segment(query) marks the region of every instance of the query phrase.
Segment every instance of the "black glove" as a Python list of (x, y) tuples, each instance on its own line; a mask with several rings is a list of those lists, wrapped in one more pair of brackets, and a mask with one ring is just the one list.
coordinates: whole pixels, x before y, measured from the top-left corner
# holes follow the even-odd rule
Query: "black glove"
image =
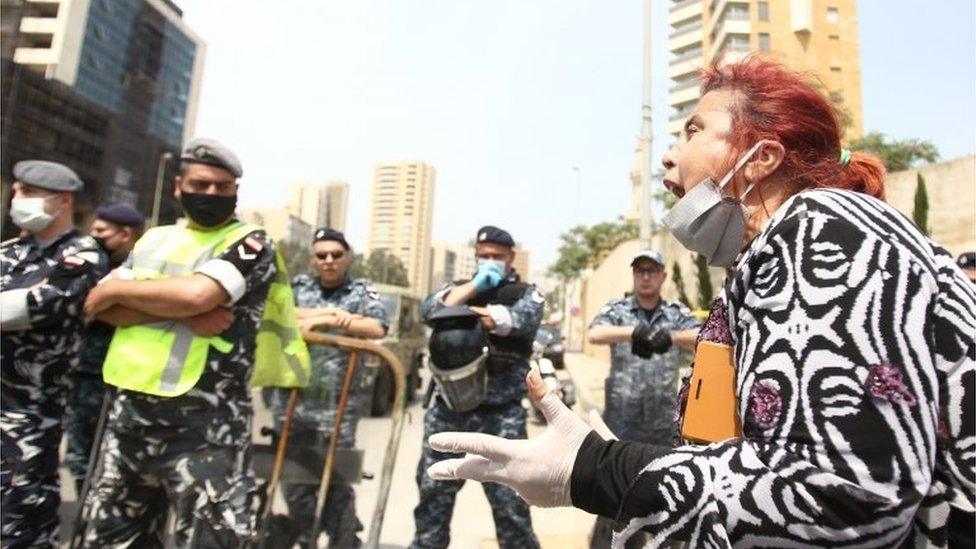
[(632, 343), (632, 353), (642, 358), (650, 358), (654, 354), (662, 354), (668, 351), (672, 344), (671, 336), (668, 330), (657, 328), (653, 328), (648, 324), (644, 322), (640, 322), (634, 329), (631, 339)]

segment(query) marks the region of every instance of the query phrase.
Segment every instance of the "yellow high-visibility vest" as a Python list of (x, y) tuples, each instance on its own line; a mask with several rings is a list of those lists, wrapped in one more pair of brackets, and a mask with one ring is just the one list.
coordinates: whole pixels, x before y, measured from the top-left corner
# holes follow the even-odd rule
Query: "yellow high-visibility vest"
[[(116, 328), (103, 367), (103, 377), (106, 383), (128, 390), (168, 397), (184, 394), (195, 386), (202, 375), (210, 348), (226, 354), (234, 345), (218, 336), (207, 337), (199, 336), (178, 320)], [(305, 387), (310, 378), (310, 358), (295, 316), (293, 296), (284, 262), (279, 251), (276, 255), (277, 276), (269, 291), (257, 337), (254, 368), (251, 383), (256, 386)], [(190, 275), (206, 262), (217, 257), (232, 245), (260, 227), (235, 221), (219, 229), (208, 231), (197, 230), (181, 224), (158, 227), (149, 230), (136, 244), (130, 255), (135, 280), (150, 280)]]

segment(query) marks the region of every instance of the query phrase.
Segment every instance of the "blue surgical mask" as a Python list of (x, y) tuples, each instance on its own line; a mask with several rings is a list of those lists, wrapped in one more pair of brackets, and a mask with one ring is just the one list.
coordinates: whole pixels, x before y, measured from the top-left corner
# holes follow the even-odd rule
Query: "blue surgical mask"
[(492, 264), (498, 267), (499, 271), (506, 274), (507, 269), (504, 261), (491, 259), (477, 258), (477, 266), (479, 270), (483, 265), (488, 265)]

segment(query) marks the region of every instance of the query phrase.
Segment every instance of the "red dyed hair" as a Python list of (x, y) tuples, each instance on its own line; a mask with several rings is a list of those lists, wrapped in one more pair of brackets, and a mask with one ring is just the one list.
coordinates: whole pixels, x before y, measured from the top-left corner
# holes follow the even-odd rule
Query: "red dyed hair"
[(841, 143), (841, 130), (838, 111), (818, 90), (809, 77), (788, 68), (780, 62), (758, 55), (750, 55), (733, 64), (715, 64), (702, 71), (701, 94), (717, 90), (733, 91), (731, 147), (740, 154), (753, 144), (764, 139), (777, 141), (784, 146), (786, 153), (780, 168), (800, 190), (807, 188), (837, 188), (853, 190), (884, 199), (885, 168), (877, 156), (853, 151), (848, 165), (840, 165)]

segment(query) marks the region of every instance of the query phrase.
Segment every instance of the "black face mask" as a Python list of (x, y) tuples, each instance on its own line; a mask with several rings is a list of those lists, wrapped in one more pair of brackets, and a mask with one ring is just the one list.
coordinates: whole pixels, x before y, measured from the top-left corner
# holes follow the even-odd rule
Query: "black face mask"
[(196, 223), (204, 227), (216, 227), (227, 221), (233, 214), (236, 208), (237, 195), (227, 196), (189, 193), (183, 192), (180, 196), (180, 201), (185, 213)]

